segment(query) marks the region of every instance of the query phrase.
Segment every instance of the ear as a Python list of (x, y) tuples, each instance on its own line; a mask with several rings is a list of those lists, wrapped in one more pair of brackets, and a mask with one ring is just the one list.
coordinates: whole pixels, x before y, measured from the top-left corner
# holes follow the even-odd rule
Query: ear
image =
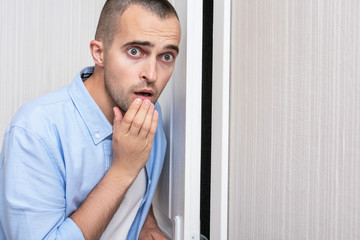
[(103, 67), (104, 65), (104, 61), (105, 51), (103, 42), (100, 40), (101, 41), (96, 40), (92, 40), (90, 43), (90, 49), (92, 57), (96, 65)]

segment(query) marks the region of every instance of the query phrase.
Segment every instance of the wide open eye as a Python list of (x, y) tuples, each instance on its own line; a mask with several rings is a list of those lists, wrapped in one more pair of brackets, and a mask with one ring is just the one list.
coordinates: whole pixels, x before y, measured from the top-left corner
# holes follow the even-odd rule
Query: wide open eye
[(167, 53), (167, 54), (162, 55), (162, 60), (164, 60), (166, 62), (172, 62), (174, 60), (174, 56), (171, 54)]
[(129, 49), (128, 48), (128, 53), (132, 56), (137, 57), (141, 55), (141, 51), (137, 48), (133, 47)]

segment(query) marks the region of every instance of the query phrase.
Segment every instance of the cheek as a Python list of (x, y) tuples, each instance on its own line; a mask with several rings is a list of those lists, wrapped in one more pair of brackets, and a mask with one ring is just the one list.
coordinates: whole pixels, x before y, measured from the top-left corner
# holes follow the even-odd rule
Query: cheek
[(169, 74), (165, 76), (164, 77), (158, 80), (158, 89), (162, 91), (165, 87), (170, 79), (171, 75), (172, 74)]
[(132, 80), (137, 76), (136, 67), (133, 63), (128, 63), (130, 62), (120, 58), (117, 59), (108, 59), (110, 60), (108, 65), (107, 68), (108, 73), (110, 73), (113, 78), (118, 82), (122, 82), (125, 83), (130, 81), (128, 80)]
[(127, 69), (126, 68), (127, 64), (119, 57), (112, 57), (114, 58), (109, 58), (108, 64), (109, 70), (110, 68), (112, 72), (116, 74), (123, 73), (127, 72), (123, 70)]
[(173, 69), (173, 67), (171, 68), (167, 68), (163, 69), (161, 76), (159, 79), (161, 81), (159, 81), (161, 86), (165, 87), (167, 83), (170, 79), (171, 76), (173, 72), (174, 67)]

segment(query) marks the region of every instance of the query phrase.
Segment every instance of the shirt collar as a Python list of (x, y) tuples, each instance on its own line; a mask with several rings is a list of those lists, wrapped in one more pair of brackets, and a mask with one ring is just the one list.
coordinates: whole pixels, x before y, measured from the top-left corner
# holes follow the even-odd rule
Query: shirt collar
[(97, 144), (112, 134), (113, 130), (112, 126), (107, 119), (101, 110), (91, 96), (87, 90), (85, 86), (81, 77), (82, 76), (86, 75), (90, 76), (94, 71), (94, 67), (88, 67), (83, 69), (77, 74), (72, 83), (69, 87), (68, 90), (70, 96), (79, 113), (84, 121), (90, 133), (94, 143)]

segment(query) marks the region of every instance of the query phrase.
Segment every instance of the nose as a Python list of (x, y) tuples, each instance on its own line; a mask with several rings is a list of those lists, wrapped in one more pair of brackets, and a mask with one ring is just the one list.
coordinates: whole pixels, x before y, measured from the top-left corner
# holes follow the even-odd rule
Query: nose
[(143, 79), (148, 82), (155, 82), (157, 79), (157, 62), (156, 58), (149, 57), (144, 63), (144, 68), (142, 72), (140, 77)]

